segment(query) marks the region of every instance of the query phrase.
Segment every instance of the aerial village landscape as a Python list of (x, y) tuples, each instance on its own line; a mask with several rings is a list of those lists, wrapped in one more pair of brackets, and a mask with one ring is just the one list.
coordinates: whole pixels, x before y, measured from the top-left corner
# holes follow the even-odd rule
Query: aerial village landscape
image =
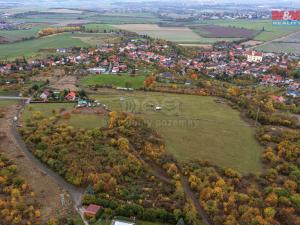
[(234, 5), (229, 1), (213, 3), (198, 1), (179, 2), (175, 1), (120, 1), (86, 2), (68, 1), (42, 1), (38, 7), (33, 1), (12, 3), (5, 0), (0, 2), (0, 225), (238, 225), (300, 225), (300, 24), (299, 3), (293, 3), (290, 11), (279, 9), (280, 4), (262, 0), (255, 3), (241, 3)]

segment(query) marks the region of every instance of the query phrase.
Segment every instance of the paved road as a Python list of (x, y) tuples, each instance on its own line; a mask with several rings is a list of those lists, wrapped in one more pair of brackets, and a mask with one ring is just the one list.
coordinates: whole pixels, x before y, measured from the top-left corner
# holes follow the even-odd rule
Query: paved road
[[(11, 133), (12, 133), (17, 143), (20, 147), (26, 157), (31, 160), (31, 161), (39, 170), (53, 178), (55, 181), (69, 193), (74, 203), (74, 207), (78, 213), (79, 213), (83, 220), (85, 225), (88, 225), (87, 221), (84, 219), (83, 212), (82, 214), (83, 209), (81, 205), (81, 198), (83, 194), (84, 190), (81, 188), (76, 187), (66, 182), (65, 179), (53, 171), (47, 166), (35, 157), (28, 149), (26, 145), (18, 131), (18, 121), (12, 121)], [(17, 112), (16, 116), (18, 119), (26, 103), (23, 103), (23, 104)]]

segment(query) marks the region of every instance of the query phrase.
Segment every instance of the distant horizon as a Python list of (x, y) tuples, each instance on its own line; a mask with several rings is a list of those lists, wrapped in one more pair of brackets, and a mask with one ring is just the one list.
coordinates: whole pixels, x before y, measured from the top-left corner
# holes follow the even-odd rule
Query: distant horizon
[[(135, 2), (140, 3), (145, 2), (158, 2), (158, 0), (99, 0), (101, 1), (93, 0), (40, 0), (37, 4), (37, 2), (32, 0), (28, 0), (24, 2), (24, 0), (16, 0), (12, 1), (6, 0), (0, 0), (0, 4), (9, 4), (11, 5), (16, 4), (20, 4), (24, 6), (27, 5), (34, 5), (38, 6), (42, 4), (55, 5), (64, 5), (64, 4), (72, 2), (72, 5), (84, 5), (90, 2), (97, 5), (102, 4), (106, 4), (120, 2)], [(275, 2), (268, 0), (257, 0), (251, 1), (245, 0), (241, 0), (237, 3), (236, 1), (230, 0), (186, 0), (182, 1), (176, 0), (159, 0), (159, 2), (178, 2), (178, 1), (182, 3), (199, 3), (212, 4), (232, 3), (236, 5), (249, 5), (258, 4), (273, 5), (277, 5), (286, 3), (290, 4), (288, 6), (300, 4), (300, 0), (279, 0)], [(283, 6), (282, 7), (288, 8), (290, 7)]]

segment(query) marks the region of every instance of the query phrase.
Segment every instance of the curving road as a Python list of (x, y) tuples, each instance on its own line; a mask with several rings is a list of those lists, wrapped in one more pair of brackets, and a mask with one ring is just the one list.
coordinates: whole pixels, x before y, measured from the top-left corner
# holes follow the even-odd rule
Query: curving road
[[(76, 187), (72, 185), (65, 181), (65, 179), (53, 171), (47, 166), (35, 157), (28, 149), (26, 145), (18, 131), (18, 120), (16, 121), (12, 121), (11, 126), (11, 133), (22, 151), (27, 158), (42, 172), (48, 175), (54, 179), (57, 183), (59, 185), (67, 191), (70, 195), (74, 203), (74, 207), (75, 209), (80, 215), (85, 225), (88, 225), (88, 223), (84, 218), (82, 205), (81, 207), (81, 198), (84, 192), (84, 189)], [(27, 100), (27, 101), (23, 101), (21, 106), (17, 111), (16, 116), (14, 117), (19, 118), (19, 117), (27, 102), (28, 102), (28, 98), (9, 97), (1, 98), (1, 96), (0, 95), (0, 99), (12, 99)]]

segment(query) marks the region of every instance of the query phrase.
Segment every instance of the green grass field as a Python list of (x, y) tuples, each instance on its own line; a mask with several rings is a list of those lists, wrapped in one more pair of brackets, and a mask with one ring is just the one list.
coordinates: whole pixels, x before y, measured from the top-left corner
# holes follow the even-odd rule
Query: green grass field
[(106, 44), (108, 43), (112, 44), (117, 43), (120, 41), (120, 37), (117, 36), (113, 34), (101, 33), (76, 33), (71, 36), (89, 45), (93, 45), (94, 46), (106, 43)]
[(92, 23), (84, 25), (85, 29), (89, 30), (93, 30), (95, 32), (104, 32), (106, 30), (108, 32), (112, 30), (116, 30), (117, 29), (109, 24), (95, 23)]
[(77, 46), (84, 47), (89, 45), (85, 43), (79, 39), (75, 38), (74, 39), (70, 33), (65, 33), (63, 34), (55, 35), (43, 38), (20, 42), (9, 44), (4, 44), (0, 45), (0, 59), (11, 59), (24, 56), (26, 57), (34, 55), (38, 53), (40, 49), (62, 48), (66, 48), (74, 46)]
[(11, 106), (17, 103), (19, 101), (15, 100), (6, 100), (0, 99), (0, 108), (3, 108)]
[[(209, 160), (218, 165), (224, 167), (230, 167), (235, 168), (244, 173), (251, 172), (257, 172), (261, 170), (260, 157), (262, 149), (255, 138), (255, 130), (240, 118), (239, 112), (234, 110), (225, 103), (216, 103), (214, 97), (205, 97), (195, 96), (138, 92), (130, 93), (123, 92), (119, 93), (114, 93), (111, 94), (92, 96), (113, 110), (133, 111), (138, 115), (143, 117), (148, 123), (164, 137), (168, 151), (176, 156), (178, 160), (196, 159)], [(162, 111), (158, 112), (147, 106), (151, 104), (162, 107)], [(121, 96), (125, 96), (125, 102), (120, 101)]]
[[(241, 172), (245, 173), (250, 172), (259, 172), (261, 168), (260, 157), (262, 149), (255, 138), (255, 130), (240, 118), (239, 112), (232, 109), (225, 103), (217, 103), (213, 97), (204, 97), (188, 95), (183, 95), (165, 94), (145, 92), (135, 92), (133, 93), (112, 91), (103, 95), (90, 96), (107, 105), (111, 110), (133, 112), (145, 119), (148, 124), (162, 135), (166, 142), (167, 151), (172, 154), (181, 161), (191, 159), (197, 159), (208, 160), (222, 167), (229, 167), (237, 169)], [(78, 128), (91, 128), (106, 126), (106, 117), (93, 114), (77, 114), (71, 113), (71, 117), (69, 120), (61, 119), (61, 121)], [(32, 104), (23, 112), (23, 120), (27, 120), (34, 111), (41, 111), (46, 116), (53, 116), (52, 110), (55, 109), (58, 113), (62, 107), (70, 112), (73, 108), (73, 104), (58, 103), (56, 104)], [(162, 107), (162, 111), (154, 111), (150, 104)], [(121, 96), (125, 97), (125, 101), (120, 101)]]
[[(83, 114), (71, 113), (71, 115), (70, 119), (61, 119), (60, 122), (66, 123), (74, 127), (78, 128), (82, 128), (89, 129), (97, 127), (102, 127), (106, 125), (106, 118), (103, 116), (98, 115), (94, 114)], [(74, 108), (74, 104), (72, 103), (53, 103), (49, 104), (45, 103), (46, 104), (31, 104), (27, 106), (22, 115), (22, 119), (25, 121), (30, 118), (33, 113), (37, 111), (38, 111), (42, 112), (45, 117), (50, 117), (54, 115), (52, 111), (54, 110), (58, 113), (63, 109), (69, 112), (71, 112)]]
[[(213, 20), (205, 23), (211, 23), (216, 25), (225, 26), (234, 26), (240, 28), (244, 28), (257, 30), (262, 32), (257, 35), (254, 39), (254, 40), (261, 41), (269, 41), (289, 34), (294, 32), (298, 30), (300, 30), (300, 28), (296, 26), (273, 26), (271, 20), (219, 20)], [(262, 31), (263, 29), (264, 27), (264, 31)]]
[(47, 27), (49, 27), (45, 25), (41, 25), (39, 26), (34, 26), (30, 29), (26, 30), (13, 30), (9, 31), (3, 30), (0, 31), (0, 36), (4, 37), (6, 41), (11, 42), (13, 42), (21, 40), (24, 38), (36, 37), (38, 32), (42, 29)]
[(127, 74), (115, 75), (105, 74), (101, 74), (103, 75), (91, 75), (81, 80), (80, 84), (84, 86), (93, 85), (97, 85), (95, 84), (104, 85), (112, 85), (116, 87), (124, 87), (126, 86), (126, 82), (130, 82), (132, 88), (139, 88), (143, 87), (143, 84), (145, 77), (141, 75), (135, 76), (131, 76)]

